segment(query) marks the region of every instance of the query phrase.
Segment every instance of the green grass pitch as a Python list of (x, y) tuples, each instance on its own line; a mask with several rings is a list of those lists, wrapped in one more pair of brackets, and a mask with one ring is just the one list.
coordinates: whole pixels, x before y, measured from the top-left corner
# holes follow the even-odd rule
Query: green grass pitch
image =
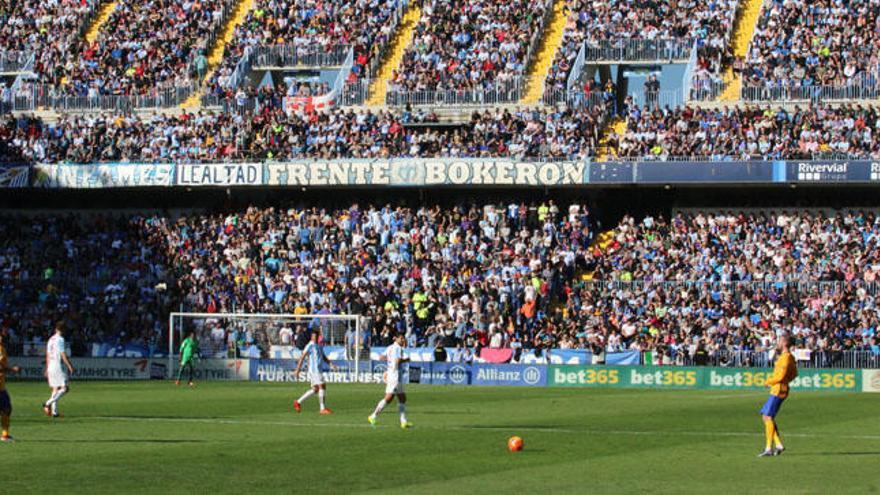
[[(788, 451), (778, 458), (755, 458), (763, 445), (762, 428), (757, 412), (765, 397), (764, 393), (630, 390), (600, 390), (410, 386), (408, 414), (415, 428), (403, 432), (397, 425), (396, 405), (387, 408), (375, 429), (365, 420), (383, 391), (380, 385), (328, 385), (328, 406), (336, 410), (333, 416), (319, 416), (315, 397), (306, 402), (302, 414), (294, 414), (290, 402), (304, 390), (304, 384), (200, 383), (196, 389), (178, 388), (167, 382), (99, 383), (76, 382), (61, 404), (65, 417), (56, 421), (42, 416), (39, 404), (49, 394), (44, 384), (12, 382), (9, 386), (15, 409), (12, 428), (16, 443), (0, 445), (0, 494), (13, 495), (32, 493), (158, 493), (432, 493), (460, 495), (470, 493), (875, 493), (880, 489), (880, 395), (796, 392), (785, 404), (778, 419)], [(524, 437), (525, 450), (514, 455), (506, 450), (506, 439), (514, 434)]]

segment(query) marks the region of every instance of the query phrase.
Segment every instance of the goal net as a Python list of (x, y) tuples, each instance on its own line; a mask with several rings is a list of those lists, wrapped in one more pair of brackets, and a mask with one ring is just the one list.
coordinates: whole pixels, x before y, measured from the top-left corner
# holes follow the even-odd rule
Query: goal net
[(312, 331), (320, 331), (320, 339), (329, 360), (338, 362), (343, 361), (340, 372), (348, 374), (345, 381), (360, 381), (362, 365), (369, 366), (369, 332), (364, 331), (368, 325), (364, 317), (357, 315), (309, 314), (300, 315), (284, 314), (196, 313), (176, 312), (169, 316), (168, 366), (169, 376), (175, 376), (178, 364), (180, 343), (191, 333), (197, 340), (201, 359), (234, 359), (275, 360), (282, 364), (288, 380), (301, 380), (305, 377), (294, 377), (291, 371), (308, 341)]

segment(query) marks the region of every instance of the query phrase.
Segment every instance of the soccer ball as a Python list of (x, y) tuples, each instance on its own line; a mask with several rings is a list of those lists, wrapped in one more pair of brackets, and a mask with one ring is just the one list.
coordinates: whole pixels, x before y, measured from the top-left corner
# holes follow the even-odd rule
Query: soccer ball
[(518, 436), (512, 436), (508, 441), (508, 447), (509, 451), (513, 452), (517, 452), (522, 450), (524, 445), (522, 438)]

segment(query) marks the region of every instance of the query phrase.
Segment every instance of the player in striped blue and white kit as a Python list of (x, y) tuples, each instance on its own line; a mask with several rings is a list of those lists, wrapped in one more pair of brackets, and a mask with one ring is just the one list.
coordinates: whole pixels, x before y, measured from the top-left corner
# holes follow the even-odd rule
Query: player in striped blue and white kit
[(328, 364), (331, 370), (336, 370), (336, 366), (331, 363), (324, 353), (322, 345), (318, 343), (320, 332), (316, 330), (311, 333), (310, 341), (303, 350), (295, 371), (295, 376), (299, 377), (302, 366), (305, 360), (308, 359), (308, 376), (311, 386), (299, 399), (294, 401), (293, 405), (296, 412), (301, 412), (301, 402), (317, 392), (320, 404), (320, 414), (330, 414), (333, 412), (325, 406), (325, 402), (326, 386), (321, 368), (324, 363)]

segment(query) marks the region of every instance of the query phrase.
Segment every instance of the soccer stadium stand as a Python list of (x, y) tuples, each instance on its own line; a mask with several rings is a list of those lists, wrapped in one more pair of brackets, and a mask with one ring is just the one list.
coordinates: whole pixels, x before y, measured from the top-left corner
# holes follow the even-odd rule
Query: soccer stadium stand
[[(876, 213), (717, 213), (704, 206), (715, 200), (706, 183), (801, 191), (800, 185), (866, 188), (880, 180), (878, 129), (878, 1), (728, 0), (551, 0), (535, 2), (488, 0), (228, 0), (4, 1), (0, 41), (0, 187), (17, 189), (0, 202), (58, 200), (75, 188), (152, 187), (158, 197), (203, 187), (226, 193), (223, 214), (186, 204), (183, 213), (25, 216), (18, 213), (0, 217), (0, 320), (14, 322), (17, 340), (33, 338), (54, 318), (75, 321), (74, 343), (113, 339), (153, 343), (162, 335), (168, 310), (271, 312), (346, 312), (373, 316), (373, 338), (383, 343), (391, 329), (408, 327), (420, 344), (655, 351), (682, 362), (699, 347), (714, 352), (763, 350), (775, 330), (791, 329), (801, 349), (823, 352), (876, 348), (880, 226)], [(288, 209), (265, 199), (280, 190), (306, 195), (311, 188), (356, 187), (361, 192), (381, 185), (406, 186), (420, 195), (471, 187), (543, 190), (543, 201), (505, 189), (505, 201), (487, 195), (466, 205), (460, 198), (372, 207), (335, 195)], [(672, 204), (682, 183), (700, 190), (702, 211), (662, 216), (621, 204), (607, 205), (613, 229), (604, 231), (578, 190), (612, 185), (662, 189)], [(251, 182), (187, 181), (186, 171), (214, 169), (253, 166)], [(144, 179), (161, 168), (162, 180)]]
[(862, 158), (877, 156), (878, 148), (872, 131), (879, 123), (875, 106), (848, 105), (839, 107), (816, 106), (785, 108), (736, 107), (712, 109), (693, 107), (681, 107), (671, 110), (653, 110), (631, 106), (628, 112), (626, 133), (621, 137), (618, 151), (620, 156), (647, 159), (682, 159), (699, 158), (709, 160), (753, 159)]
[(619, 61), (666, 61), (687, 59), (694, 44), (698, 47), (700, 73), (697, 82), (721, 71), (720, 57), (728, 47), (738, 0), (671, 2), (666, 0), (657, 2), (642, 2), (636, 1), (614, 2), (603, 0), (574, 0), (569, 3), (569, 21), (565, 31), (562, 45), (548, 74), (544, 93), (566, 90), (570, 73), (581, 50), (585, 49), (587, 60), (600, 62)]
[(403, 5), (399, 0), (373, 1), (335, 1), (318, 3), (300, 0), (273, 2), (258, 0), (243, 22), (236, 27), (231, 45), (227, 47), (224, 61), (209, 83), (209, 94), (216, 96), (231, 96), (235, 91), (235, 87), (243, 77), (238, 67), (245, 56), (247, 65), (255, 63), (257, 57), (263, 57), (262, 64), (283, 67), (308, 66), (342, 66), (350, 49), (353, 53), (350, 82), (363, 76), (379, 61), (394, 33)]
[(110, 95), (146, 95), (159, 90), (189, 86), (193, 80), (204, 75), (205, 63), (204, 58), (213, 39), (218, 33), (231, 7), (231, 0), (211, 0), (197, 3), (172, 0), (152, 0), (146, 3), (121, 0), (92, 45), (84, 47), (77, 61), (65, 70), (69, 84), (61, 86), (64, 93), (79, 96)]
[(371, 315), (373, 338), (379, 343), (389, 328), (411, 328), (420, 344), (443, 342), (471, 347), (581, 348), (653, 350), (683, 356), (700, 346), (713, 351), (762, 349), (781, 326), (791, 329), (799, 347), (816, 351), (869, 348), (877, 345), (878, 312), (873, 296), (880, 271), (880, 220), (872, 213), (683, 213), (671, 217), (622, 218), (611, 233), (597, 236), (591, 210), (579, 202), (561, 207), (550, 200), (544, 202), (407, 207), (350, 205), (342, 208), (251, 208), (219, 214), (87, 216), (0, 217), (0, 233), (5, 241), (0, 252), (0, 319), (12, 323), (20, 340), (38, 336), (50, 318), (67, 320), (75, 343), (110, 340), (155, 344), (161, 338), (163, 321), (156, 317), (173, 308), (212, 312), (342, 312)]
[(524, 72), (540, 40), (552, 2), (527, 2), (520, 0), (504, 2), (493, 0), (456, 0), (451, 2), (434, 1), (426, 3), (412, 43), (404, 55), (402, 63), (389, 83), (389, 98), (394, 104), (421, 103), (440, 101), (454, 102), (459, 98), (468, 101), (516, 102), (522, 97)]
[(532, 159), (585, 158), (593, 155), (597, 146), (603, 115), (599, 108), (556, 111), (533, 110), (507, 111), (498, 110), (475, 113), (470, 121), (461, 125), (429, 125), (407, 126), (413, 119), (411, 114), (339, 110), (324, 114), (307, 116), (290, 115), (267, 104), (263, 111), (243, 115), (226, 113), (183, 113), (177, 116), (159, 114), (146, 118), (115, 114), (62, 116), (57, 122), (49, 124), (26, 117), (6, 119), (1, 132), (9, 145), (5, 162), (22, 157), (29, 161), (86, 163), (104, 161), (203, 161), (232, 159), (297, 158), (456, 157), (507, 156)]
[(830, 1), (775, 0), (767, 2), (754, 35), (744, 76), (747, 88), (754, 87), (759, 94), (761, 89), (781, 88), (787, 90), (815, 86), (838, 87), (867, 85), (869, 80), (876, 86), (878, 66), (876, 46), (878, 42), (877, 31), (880, 9), (876, 2), (861, 0)]
[(75, 63), (75, 59), (82, 50), (84, 32), (91, 17), (95, 15), (100, 1), (96, 0), (13, 1), (5, 0), (1, 4), (3, 24), (0, 28), (0, 69), (4, 72), (29, 69), (39, 74), (48, 82), (59, 83), (64, 74), (65, 67)]

